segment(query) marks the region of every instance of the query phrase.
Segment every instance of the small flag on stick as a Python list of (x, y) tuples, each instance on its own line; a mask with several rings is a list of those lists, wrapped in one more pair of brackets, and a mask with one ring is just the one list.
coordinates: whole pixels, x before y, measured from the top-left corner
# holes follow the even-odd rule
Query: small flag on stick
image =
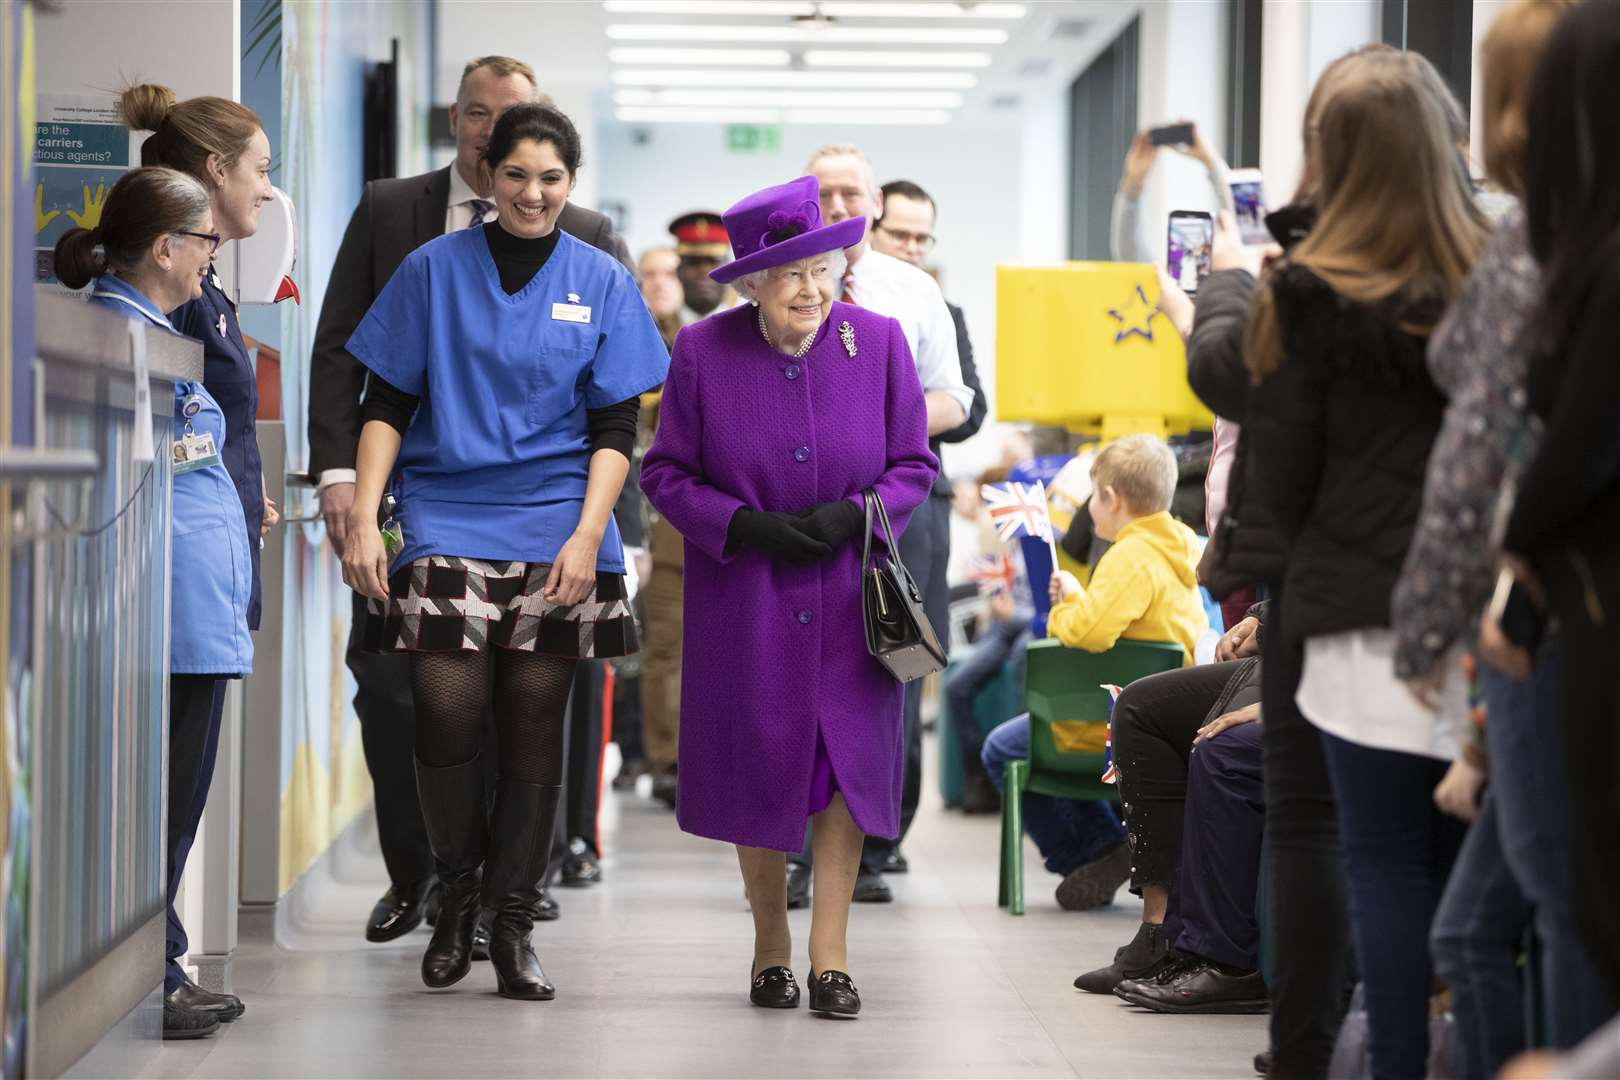
[(1030, 484), (1011, 481), (1002, 484), (986, 484), (981, 486), (981, 496), (986, 503), (989, 516), (1001, 540), (1009, 541), (1021, 535), (1026, 535), (1046, 541), (1050, 551), (1053, 574), (1058, 572), (1058, 559), (1044, 485), (1040, 480)]

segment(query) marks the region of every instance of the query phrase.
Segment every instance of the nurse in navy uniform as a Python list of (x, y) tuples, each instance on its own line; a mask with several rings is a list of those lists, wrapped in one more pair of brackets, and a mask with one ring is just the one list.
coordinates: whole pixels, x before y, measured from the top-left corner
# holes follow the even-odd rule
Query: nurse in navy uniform
[[(239, 997), (205, 990), (190, 980), (180, 963), (189, 945), (175, 906), (179, 883), (206, 794), (226, 680), (250, 674), (253, 648), (247, 625), (250, 571), (249, 538), (235, 485), (219, 459), (226, 437), (223, 414), (203, 384), (177, 381), (173, 401), (161, 405), (174, 411), (174, 442), (164, 448), (173, 461), (170, 649), (169, 653), (168, 804), (165, 860), (168, 910), (163, 1033), (166, 1039), (204, 1038), (245, 1012)], [(210, 194), (194, 177), (168, 168), (141, 168), (127, 173), (114, 185), (96, 228), (69, 230), (55, 246), (56, 277), (71, 289), (91, 285), (88, 303), (173, 333), (167, 314), (198, 298), (220, 237), (213, 230)]]
[[(500, 116), (479, 165), (496, 204), (497, 220), (442, 236), (417, 249), (401, 264), (345, 346), (369, 371), (344, 560), (344, 582), (376, 602), (379, 648), (409, 654), (416, 719), (414, 749), (422, 809), (442, 888), (441, 909), (421, 969), (425, 984), (442, 989), (466, 977), (480, 905), (494, 911), (489, 952), (503, 997), (549, 1000), (555, 991), (528, 942), (555, 831), (564, 763), (564, 712), (578, 661), (626, 655), (638, 647), (624, 581), (624, 551), (611, 513), (629, 470), (641, 394), (663, 383), (669, 361), (631, 274), (614, 258), (556, 228), (580, 165), (580, 139), (568, 117), (544, 105), (522, 104)], [(485, 810), (482, 721), (492, 706), (498, 731), (497, 786), (492, 813)], [(379, 528), (385, 487), (398, 507)]]

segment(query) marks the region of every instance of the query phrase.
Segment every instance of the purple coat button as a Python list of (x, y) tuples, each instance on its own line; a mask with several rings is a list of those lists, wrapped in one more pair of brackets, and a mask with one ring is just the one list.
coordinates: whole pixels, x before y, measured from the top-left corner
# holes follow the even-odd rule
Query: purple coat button
[(797, 364), (786, 366), (784, 373), (788, 380), (795, 380), (801, 375), (801, 368)]
[(798, 616), (799, 622), (804, 625), (808, 625), (812, 620), (813, 616), (811, 611), (807, 609), (799, 611)]
[(796, 461), (802, 463), (807, 462), (810, 456), (810, 451), (808, 447), (800, 447), (795, 450), (793, 456)]

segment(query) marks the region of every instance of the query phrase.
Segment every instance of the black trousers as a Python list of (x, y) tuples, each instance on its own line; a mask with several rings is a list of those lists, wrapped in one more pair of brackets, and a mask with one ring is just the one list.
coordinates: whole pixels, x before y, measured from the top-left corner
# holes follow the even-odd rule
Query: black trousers
[(1273, 966), (1267, 981), (1272, 1005), (1270, 1029), (1274, 1061), (1272, 1075), (1291, 1079), (1325, 1077), (1343, 1015), (1349, 951), (1345, 885), (1334, 799), (1319, 732), (1299, 711), (1295, 699), (1303, 668), (1303, 643), (1289, 639), (1284, 621), (1283, 596), (1274, 592), (1264, 633), (1262, 687), (1264, 772), (1268, 850), (1268, 916), (1272, 939)]
[(215, 768), (225, 692), (225, 680), (214, 676), (177, 674), (170, 677), (170, 700), (166, 846), (167, 894), (165, 996), (180, 987), (185, 975), (178, 961), (189, 952), (189, 941), (175, 905), (179, 886), (205, 805)]
[(416, 780), (414, 750), (416, 720), (408, 655), (367, 651), (361, 647), (367, 600), (356, 592), (353, 597), (351, 630), (345, 660), (358, 685), (353, 703), (361, 726), (363, 752), (374, 786), (374, 805), (380, 847), (392, 885), (405, 888), (428, 880), (436, 874), (434, 860), (423, 821)]
[(561, 850), (565, 851), (573, 838), (582, 838), (592, 852), (599, 856), (601, 851), (597, 825), (601, 795), (602, 754), (604, 743), (604, 694), (606, 679), (606, 663), (602, 661), (583, 661), (577, 666), (570, 704), (571, 712), (567, 726), (567, 766), (565, 780), (566, 811), (563, 816), (566, 834)]
[(1119, 772), (1119, 792), (1133, 857), (1131, 891), (1139, 893), (1144, 886), (1172, 886), (1180, 859), (1188, 781), (1189, 757), (1196, 734), (1226, 690), (1232, 677), (1247, 666), (1239, 661), (1183, 668), (1138, 679), (1123, 689), (1112, 713), (1113, 759)]

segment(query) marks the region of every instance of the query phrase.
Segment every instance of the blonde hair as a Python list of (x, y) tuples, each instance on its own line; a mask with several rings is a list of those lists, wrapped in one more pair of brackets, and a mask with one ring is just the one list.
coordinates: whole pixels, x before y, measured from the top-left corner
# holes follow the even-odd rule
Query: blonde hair
[(170, 87), (151, 84), (127, 87), (120, 96), (120, 113), (131, 128), (154, 132), (141, 146), (141, 164), (147, 166), (164, 166), (177, 169), (211, 185), (212, 181), (207, 168), (209, 158), (217, 156), (223, 169), (235, 167), (264, 123), (253, 110), (239, 103), (222, 97), (206, 96), (179, 102)]
[(1483, 126), (1483, 157), (1487, 176), (1508, 193), (1523, 196), (1525, 188), (1526, 146), (1528, 138), (1528, 110), (1532, 79), (1544, 46), (1563, 16), (1578, 6), (1578, 0), (1520, 0), (1495, 21), (1480, 47), (1484, 115)]
[(498, 78), (507, 78), (515, 75), (525, 77), (534, 90), (534, 100), (542, 104), (552, 105), (552, 100), (539, 92), (537, 75), (530, 65), (514, 58), (500, 55), (492, 55), (475, 58), (465, 65), (458, 87), (456, 101), (460, 101), (468, 79), (477, 71), (487, 69)]
[[(1318, 115), (1308, 119), (1307, 171), (1319, 217), (1311, 231), (1290, 256), (1289, 262), (1308, 268), (1340, 296), (1354, 303), (1373, 304), (1398, 296), (1409, 301), (1432, 301), (1437, 312), (1451, 303), (1486, 239), (1489, 226), (1476, 204), (1458, 147), (1454, 111), (1428, 61), (1415, 53), (1380, 48), (1351, 55), (1324, 72)], [(1284, 360), (1271, 287), (1261, 288), (1246, 337), (1245, 355), (1257, 378), (1274, 373)], [(1433, 325), (1408, 321), (1402, 328), (1413, 333), (1429, 333)]]
[(827, 144), (816, 150), (809, 158), (804, 170), (806, 174), (810, 173), (818, 162), (824, 158), (831, 157), (850, 156), (858, 160), (868, 191), (874, 202), (876, 208), (880, 213), (883, 203), (882, 192), (875, 178), (875, 171), (870, 161), (859, 148), (851, 144)]
[(1132, 511), (1142, 515), (1166, 511), (1170, 508), (1179, 477), (1179, 470), (1174, 453), (1162, 438), (1143, 433), (1125, 436), (1107, 445), (1093, 463), (1090, 470), (1094, 491), (1099, 491), (1105, 486), (1112, 487)]

